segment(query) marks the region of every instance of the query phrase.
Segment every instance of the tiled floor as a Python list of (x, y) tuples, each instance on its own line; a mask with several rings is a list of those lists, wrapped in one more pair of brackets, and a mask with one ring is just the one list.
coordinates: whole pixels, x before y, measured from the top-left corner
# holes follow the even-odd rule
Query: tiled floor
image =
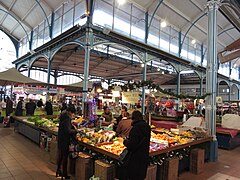
[[(55, 179), (55, 165), (49, 162), (49, 153), (46, 152), (38, 147), (37, 145), (26, 138), (19, 134), (14, 132), (12, 128), (4, 128), (0, 124), (0, 180), (4, 179), (7, 180), (17, 179), (18, 180), (22, 179), (26, 180), (37, 179), (42, 180)], [(204, 168), (204, 172), (198, 175), (193, 174), (189, 172), (184, 172), (180, 174), (179, 180), (190, 180), (188, 179), (197, 180), (235, 180), (240, 179), (240, 147), (232, 150), (225, 150), (219, 149), (219, 156), (218, 162), (214, 163), (206, 163)]]
[(12, 128), (4, 128), (0, 124), (0, 180), (4, 179), (9, 180), (13, 179), (20, 180), (22, 179), (25, 180), (37, 179), (42, 180), (55, 179), (54, 173), (55, 171), (55, 166), (49, 162), (49, 154), (41, 149), (35, 144), (26, 138), (19, 134), (14, 132)]

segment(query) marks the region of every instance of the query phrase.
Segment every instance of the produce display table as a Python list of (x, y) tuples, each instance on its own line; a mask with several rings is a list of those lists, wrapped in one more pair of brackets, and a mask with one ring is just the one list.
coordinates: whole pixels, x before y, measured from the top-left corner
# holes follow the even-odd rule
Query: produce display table
[(31, 140), (39, 145), (40, 143), (40, 139), (41, 133), (48, 133), (48, 134), (57, 136), (57, 131), (52, 130), (48, 128), (41, 127), (35, 126), (35, 125), (25, 121), (30, 116), (15, 116), (13, 117), (15, 121), (14, 130), (18, 132)]
[[(158, 151), (150, 152), (149, 155), (151, 157), (156, 156), (167, 153), (171, 151), (173, 151), (183, 149), (187, 147), (193, 146), (193, 147), (207, 143), (211, 141), (213, 139), (210, 137), (206, 137), (208, 138), (205, 138), (188, 143), (182, 145), (178, 145), (166, 148)], [(80, 145), (85, 147), (91, 150), (102, 154), (116, 160), (119, 160), (119, 156), (115, 154), (99, 148), (96, 146), (85, 143), (81, 141), (79, 141), (79, 143)]]
[(216, 132), (218, 143), (218, 147), (227, 149), (231, 149), (236, 147), (240, 145), (240, 131), (236, 129), (232, 129), (220, 127), (217, 127), (217, 131)]

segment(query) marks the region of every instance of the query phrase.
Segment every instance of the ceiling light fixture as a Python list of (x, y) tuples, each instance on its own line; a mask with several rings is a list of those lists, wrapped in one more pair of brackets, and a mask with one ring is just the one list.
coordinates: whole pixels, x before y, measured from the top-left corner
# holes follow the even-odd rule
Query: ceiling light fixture
[(157, 71), (160, 71), (160, 68), (158, 66)]
[(144, 67), (144, 63), (143, 64), (142, 62), (141, 67)]
[(163, 28), (167, 26), (167, 25), (166, 21), (162, 21), (161, 24), (162, 29)]
[(162, 70), (162, 74), (165, 74), (164, 70), (163, 72)]
[(196, 40), (194, 39), (190, 42), (193, 44), (197, 43), (196, 42)]

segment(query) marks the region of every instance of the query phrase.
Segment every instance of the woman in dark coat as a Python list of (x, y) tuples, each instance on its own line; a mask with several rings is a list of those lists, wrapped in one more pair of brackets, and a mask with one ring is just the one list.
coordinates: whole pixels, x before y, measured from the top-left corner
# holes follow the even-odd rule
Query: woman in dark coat
[(53, 109), (52, 105), (50, 101), (47, 101), (45, 107), (45, 109), (47, 113), (47, 115), (53, 115)]
[(151, 131), (150, 127), (143, 119), (142, 113), (139, 111), (134, 111), (132, 114), (132, 121), (133, 119), (132, 126), (133, 126), (130, 132), (129, 137), (129, 138), (124, 140), (124, 144), (127, 148), (128, 150), (132, 152), (132, 156), (131, 157), (128, 165), (127, 166), (127, 170), (128, 178), (131, 180), (144, 180), (146, 176), (148, 164), (149, 164), (148, 159), (149, 161), (149, 148)]
[[(57, 166), (56, 177), (60, 176), (60, 175), (66, 179), (70, 179), (70, 176), (68, 176), (67, 169), (68, 158), (69, 152), (70, 138), (76, 134), (78, 130), (72, 129), (71, 119), (73, 118), (74, 111), (75, 112), (73, 108), (69, 107), (68, 107), (65, 112), (64, 110), (60, 116), (60, 121), (58, 133), (58, 155)], [(62, 172), (61, 169), (61, 164), (62, 166)]]

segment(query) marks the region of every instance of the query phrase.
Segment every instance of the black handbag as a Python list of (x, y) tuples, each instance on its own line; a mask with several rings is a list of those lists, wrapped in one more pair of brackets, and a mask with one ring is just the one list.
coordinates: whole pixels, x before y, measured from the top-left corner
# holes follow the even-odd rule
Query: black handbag
[[(127, 166), (129, 163), (133, 152), (128, 150), (129, 149), (125, 148), (120, 155), (119, 160), (120, 166)], [(145, 137), (144, 137), (137, 146), (137, 148), (141, 146), (141, 145), (145, 139)]]
[(131, 158), (132, 152), (130, 151), (126, 148), (125, 148), (122, 153), (121, 153), (119, 158), (119, 162), (121, 166), (127, 166), (129, 163)]

